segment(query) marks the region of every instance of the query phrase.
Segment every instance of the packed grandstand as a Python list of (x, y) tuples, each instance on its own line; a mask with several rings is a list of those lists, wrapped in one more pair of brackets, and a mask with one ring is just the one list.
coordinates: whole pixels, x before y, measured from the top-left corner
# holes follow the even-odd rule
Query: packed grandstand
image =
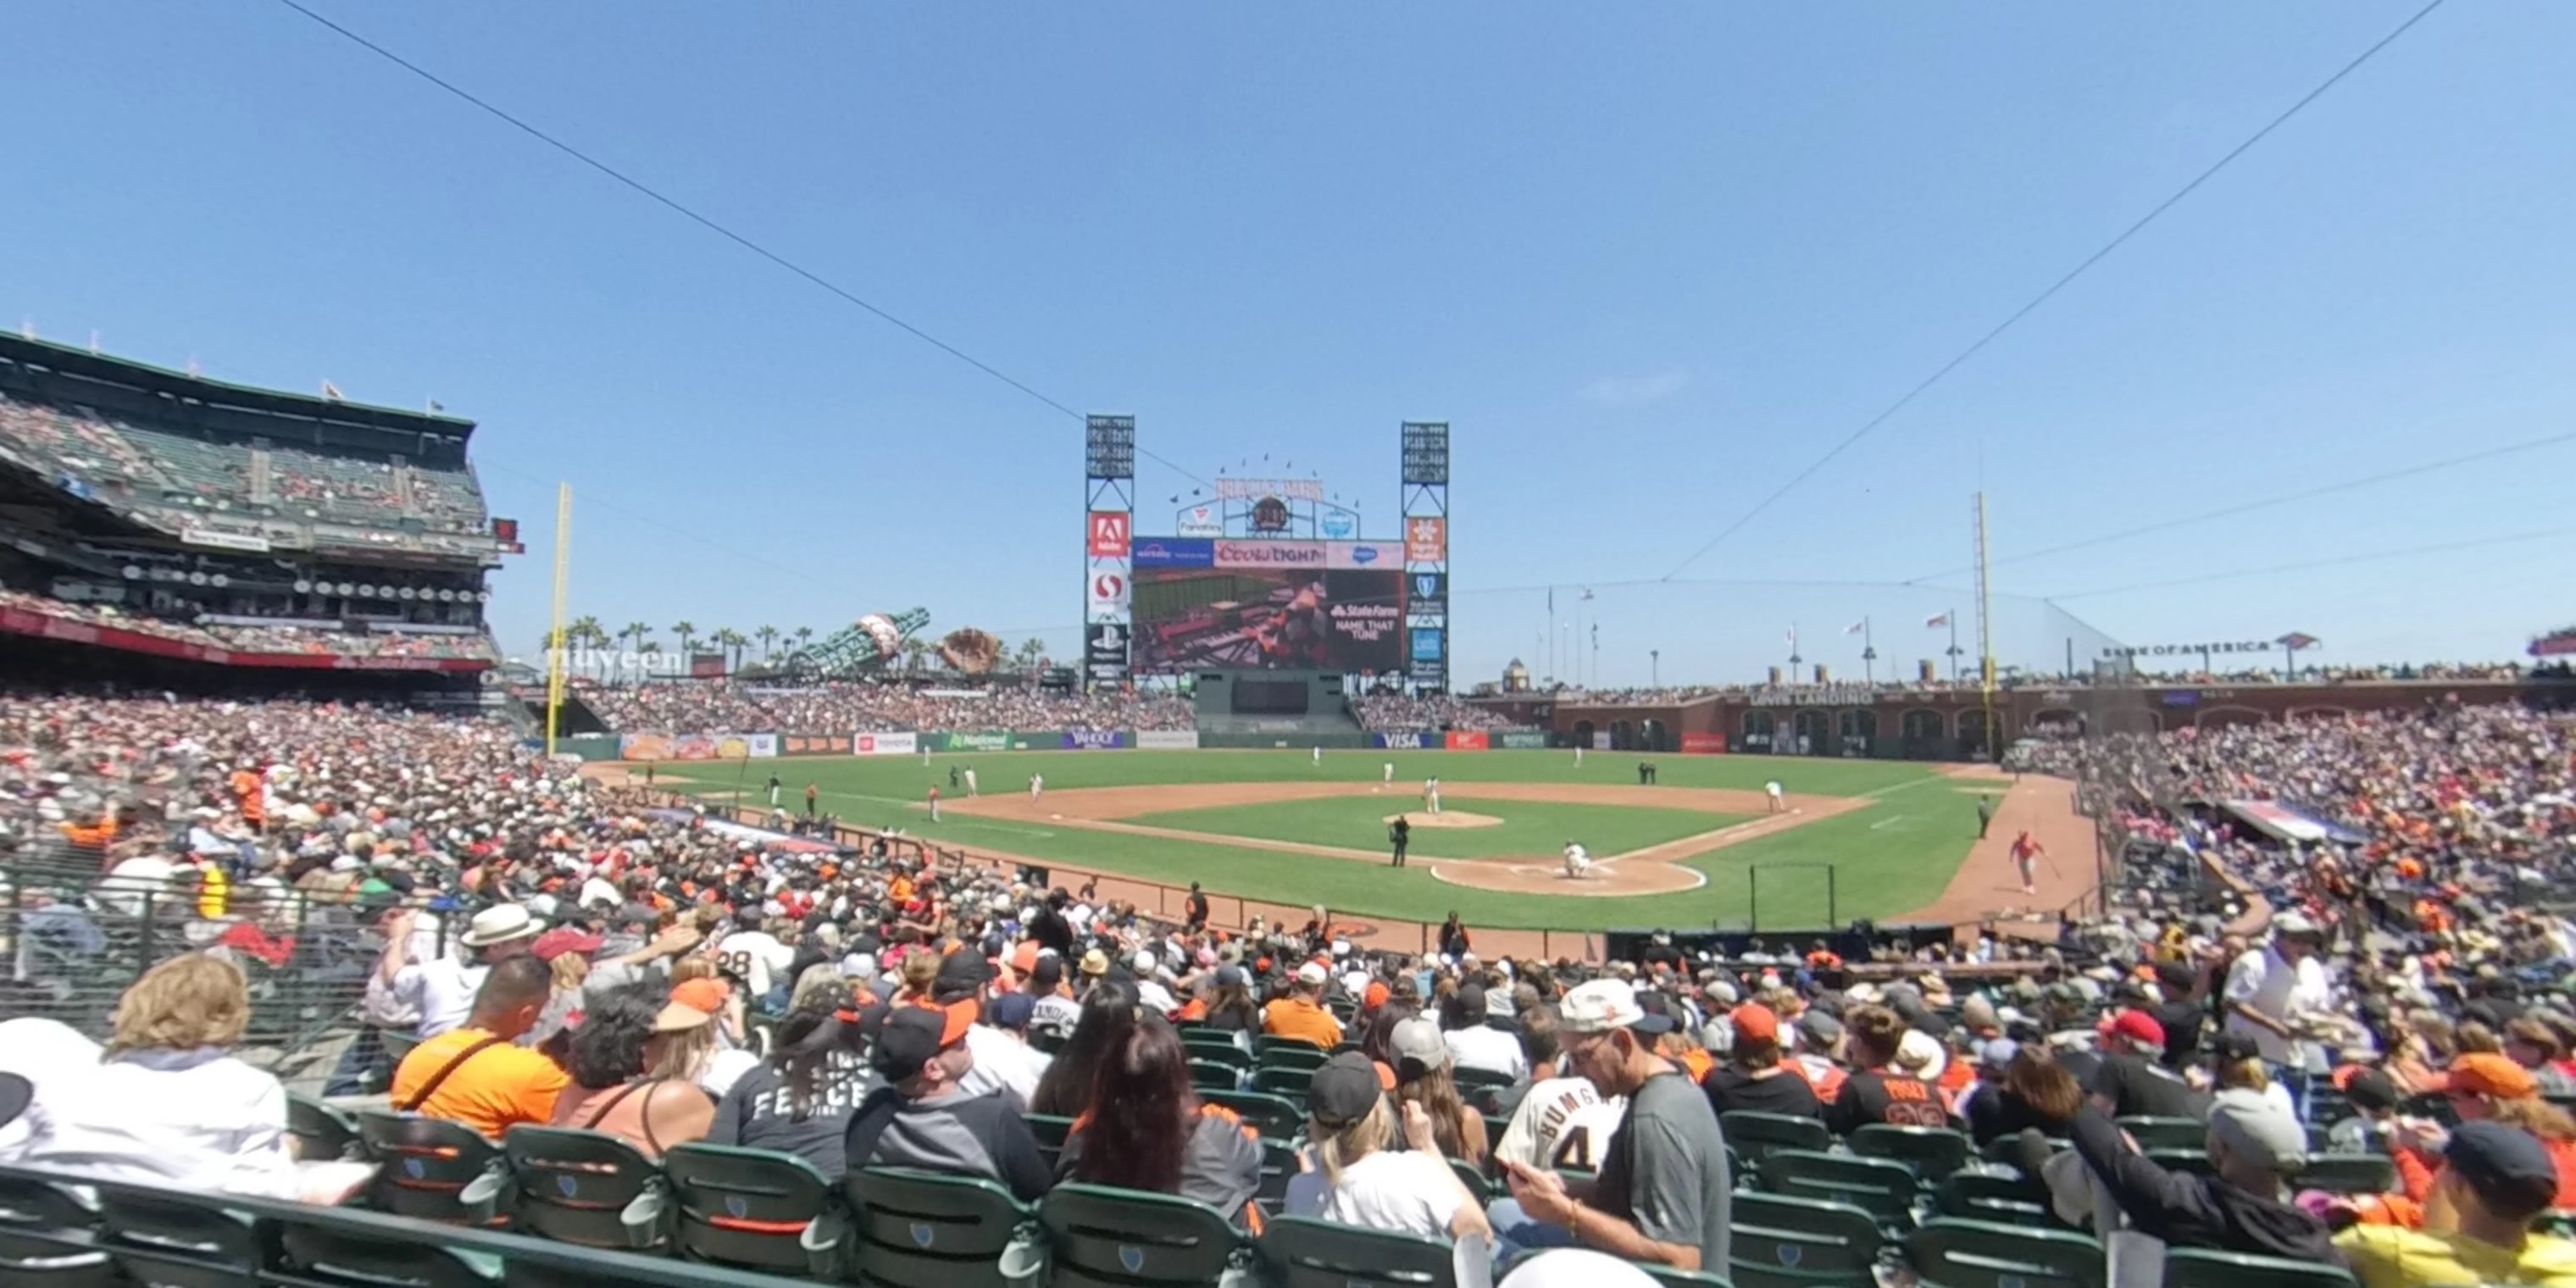
[[(13, 669), (0, 705), (0, 939), (0, 1277), (12, 1282), (233, 1282), (281, 1257), (317, 1282), (473, 1282), (452, 1248), (499, 1254), (530, 1282), (670, 1282), (676, 1265), (910, 1284), (1344, 1283), (1402, 1270), (1422, 1286), (1456, 1283), (1455, 1250), (1593, 1281), (1855, 1288), (1884, 1281), (2105, 1283), (2201, 1282), (2256, 1273), (2306, 1285), (2576, 1281), (2576, 1244), (2524, 1231), (2576, 1219), (2575, 741), (2563, 674), (2500, 666), (2352, 668), (2289, 678), (2344, 705), (2231, 707), (2256, 675), (2117, 676), (2153, 702), (2088, 701), (2088, 677), (2017, 677), (2010, 703), (1977, 707), (1937, 680), (1350, 698), (1353, 727), (1379, 732), (1543, 730), (1550, 745), (1665, 747), (1664, 712), (1724, 705), (1772, 751), (1881, 755), (2004, 750), (1964, 722), (2011, 718), (2018, 767), (2052, 776), (2099, 826), (2103, 883), (2035, 940), (1973, 922), (1929, 939), (1860, 925), (1771, 934), (1646, 928), (1542, 960), (1455, 920), (1416, 943), (1325, 909), (1222, 921), (1199, 902), (1167, 914), (909, 837), (757, 812), (734, 818), (543, 749), (524, 709), (401, 671), (492, 667), (481, 577), (505, 551), (464, 462), (465, 423), (232, 387), (13, 341), (0, 350), (0, 642)], [(1003, 676), (697, 678), (577, 691), (610, 732), (1194, 728), (1191, 696), (1153, 688), (1085, 693)], [(1725, 750), (1724, 727), (1680, 734), (1680, 750)]]

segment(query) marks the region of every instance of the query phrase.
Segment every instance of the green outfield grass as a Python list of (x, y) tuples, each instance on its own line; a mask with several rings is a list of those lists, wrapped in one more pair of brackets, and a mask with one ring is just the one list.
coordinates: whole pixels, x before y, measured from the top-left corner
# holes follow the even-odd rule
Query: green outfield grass
[[(1548, 857), (1558, 855), (1568, 840), (1579, 840), (1594, 855), (1603, 857), (1722, 828), (1747, 816), (1688, 810), (1476, 798), (1471, 789), (1444, 791), (1444, 808), (1502, 819), (1497, 825), (1468, 829), (1414, 828), (1408, 854), (1417, 858)], [(1392, 799), (1375, 795), (1158, 812), (1127, 818), (1127, 822), (1220, 835), (1256, 837), (1383, 852), (1388, 846), (1385, 816), (1401, 810), (1420, 819), (1429, 817), (1410, 794)]]
[[(853, 826), (894, 827), (950, 845), (1060, 862), (1294, 905), (1322, 902), (1351, 913), (1436, 922), (1453, 909), (1476, 926), (1588, 929), (1745, 924), (1757, 901), (1760, 926), (1823, 926), (1828, 913), (1822, 868), (1784, 869), (1773, 864), (1834, 864), (1837, 918), (1888, 917), (1937, 899), (1975, 836), (1974, 801), (1942, 787), (1947, 780), (1918, 763), (1732, 756), (1654, 755), (1662, 785), (1756, 790), (1774, 778), (1792, 793), (1870, 797), (1870, 806), (1687, 860), (1710, 881), (1680, 894), (1615, 898), (1530, 896), (1481, 891), (1439, 882), (1420, 863), (1401, 870), (1353, 861), (951, 814), (932, 825), (922, 805), (932, 784), (949, 797), (948, 767), (976, 767), (984, 793), (1025, 792), (1030, 773), (1044, 773), (1048, 790), (1179, 783), (1377, 781), (1391, 761), (1401, 788), (1438, 775), (1458, 806), (1510, 819), (1521, 811), (1575, 808), (1639, 816), (1654, 830), (1672, 826), (1671, 814), (1712, 822), (1679, 833), (1713, 830), (1731, 819), (1692, 811), (1496, 802), (1468, 805), (1474, 782), (1634, 784), (1639, 754), (1593, 753), (1578, 770), (1568, 751), (1326, 752), (1319, 768), (1304, 751), (988, 752), (906, 757), (814, 758), (663, 764), (657, 776), (663, 786), (754, 806), (765, 801), (767, 776), (776, 772), (788, 808), (800, 808), (805, 784), (815, 783), (824, 807)], [(1366, 849), (1383, 847), (1385, 802), (1351, 798), (1365, 810), (1366, 837), (1279, 836)], [(1247, 815), (1271, 806), (1167, 814), (1225, 813), (1245, 837), (1280, 835)], [(1566, 837), (1544, 829), (1534, 853), (1554, 854)], [(1574, 831), (1597, 855), (1628, 849)], [(1763, 865), (1758, 894), (1748, 891), (1746, 871)], [(1425, 830), (1416, 834), (1416, 854), (1434, 858)]]

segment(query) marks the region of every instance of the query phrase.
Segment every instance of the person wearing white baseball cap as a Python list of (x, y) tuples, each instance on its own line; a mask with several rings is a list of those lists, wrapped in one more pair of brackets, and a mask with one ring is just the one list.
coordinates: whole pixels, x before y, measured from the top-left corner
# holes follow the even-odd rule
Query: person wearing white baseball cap
[(2230, 964), (2222, 990), (2227, 1012), (2223, 1032), (2251, 1039), (2274, 1080), (2287, 1088), (2304, 1119), (2309, 1049), (2306, 1035), (2313, 1018), (2328, 1012), (2332, 995), (2319, 953), (2325, 940), (2321, 928), (2295, 910), (2279, 914), (2272, 921), (2270, 943), (2246, 950)]
[(1342, 1027), (1338, 1019), (1321, 1004), (1330, 973), (1321, 962), (1309, 961), (1298, 967), (1294, 975), (1291, 992), (1270, 1002), (1263, 1010), (1263, 1032), (1267, 1035), (1297, 1039), (1328, 1050), (1342, 1042)]
[(1729, 1263), (1731, 1183), (1722, 1133), (1709, 1101), (1681, 1067), (1655, 1053), (1655, 1037), (1673, 1026), (1671, 1017), (1642, 1010), (1627, 982), (1598, 979), (1571, 990), (1561, 1002), (1559, 1032), (1569, 1071), (1588, 1079), (1603, 1097), (1627, 1097), (1628, 1109), (1589, 1185), (1570, 1183), (1554, 1173), (1515, 1161), (1505, 1164), (1512, 1199), (1497, 1203), (1491, 1214), (1498, 1240), (1509, 1249), (1580, 1245), (1635, 1261), (1722, 1274)]
[(425, 1040), (465, 1023), (491, 964), (529, 952), (545, 924), (519, 904), (499, 904), (477, 911), (459, 942), (472, 956), (470, 962), (451, 957), (423, 963), (411, 963), (411, 932), (416, 913), (406, 908), (389, 916), (381, 930), (386, 945), (378, 963), (379, 976), (392, 999), (411, 1006), (421, 1018), (415, 1037)]

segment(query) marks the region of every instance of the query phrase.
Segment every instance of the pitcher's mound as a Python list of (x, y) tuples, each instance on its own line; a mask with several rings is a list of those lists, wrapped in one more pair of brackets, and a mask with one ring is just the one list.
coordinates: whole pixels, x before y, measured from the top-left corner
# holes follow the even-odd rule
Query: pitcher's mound
[(1426, 811), (1414, 811), (1399, 815), (1387, 815), (1381, 821), (1391, 824), (1398, 817), (1406, 818), (1413, 829), (1456, 829), (1489, 827), (1501, 825), (1504, 820), (1493, 816), (1453, 810), (1434, 815)]

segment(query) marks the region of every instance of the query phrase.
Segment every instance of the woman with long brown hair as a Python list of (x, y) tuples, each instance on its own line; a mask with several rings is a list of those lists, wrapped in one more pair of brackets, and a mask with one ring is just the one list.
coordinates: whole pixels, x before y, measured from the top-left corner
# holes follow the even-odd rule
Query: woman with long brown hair
[(1393, 1027), (1388, 1044), (1395, 1080), (1394, 1095), (1399, 1109), (1406, 1105), (1419, 1105), (1431, 1124), (1432, 1134), (1442, 1154), (1480, 1168), (1490, 1147), (1483, 1118), (1466, 1106), (1454, 1080), (1450, 1054), (1436, 1023), (1425, 1016), (1415, 1016)]
[(1175, 1195), (1199, 1201), (1254, 1229), (1259, 1215), (1249, 1202), (1259, 1190), (1262, 1154), (1257, 1134), (1224, 1108), (1202, 1104), (1191, 1083), (1185, 1046), (1167, 1022), (1151, 1015), (1128, 1029), (1120, 1045), (1098, 1064), (1087, 1109), (1076, 1117), (1060, 1156), (1059, 1174), (1076, 1181)]

